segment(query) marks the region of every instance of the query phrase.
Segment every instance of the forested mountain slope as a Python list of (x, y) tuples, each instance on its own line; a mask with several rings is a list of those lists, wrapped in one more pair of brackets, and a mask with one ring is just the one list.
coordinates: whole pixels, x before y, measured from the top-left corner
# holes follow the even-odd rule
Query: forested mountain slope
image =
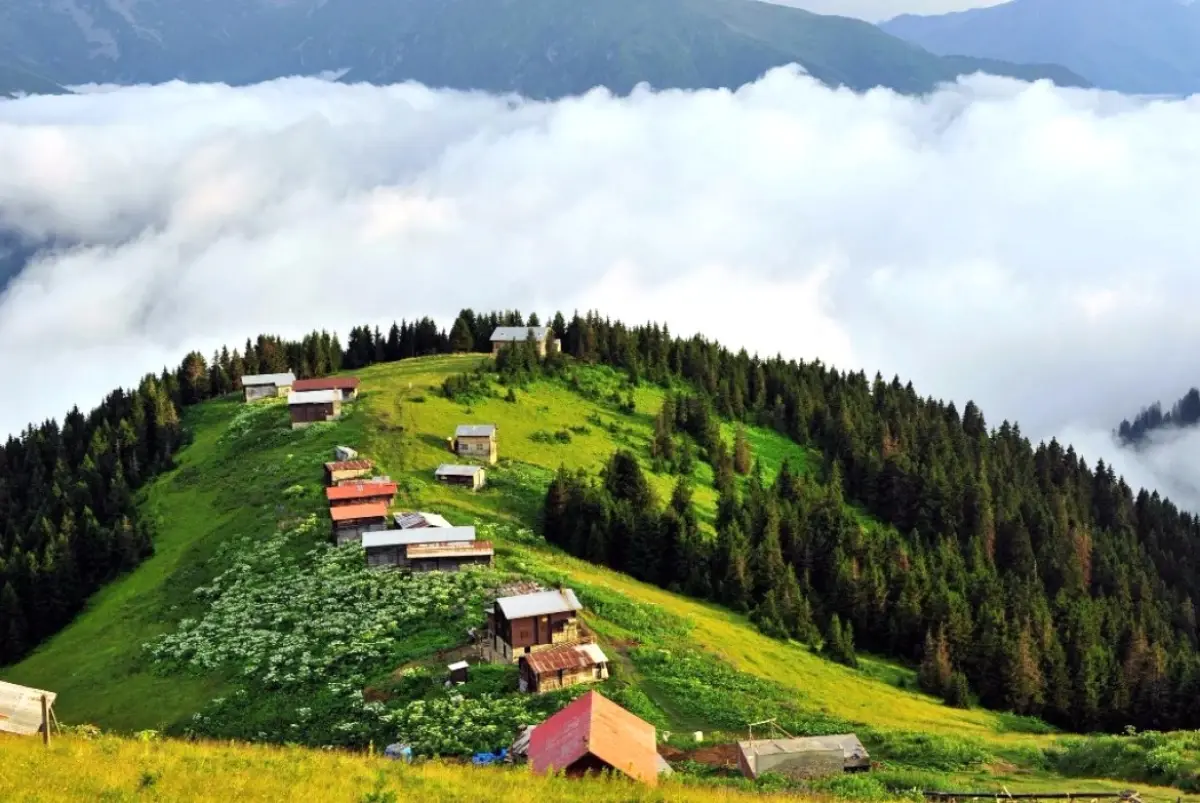
[(738, 87), (771, 68), (796, 61), (822, 81), (864, 90), (881, 84), (904, 92), (921, 92), (958, 75), (984, 69), (995, 74), (1050, 78), (1067, 86), (1087, 83), (1062, 67), (942, 59), (859, 20), (812, 14), (798, 9), (747, 0), (527, 0), (292, 0), (288, 2), (215, 0), (161, 0), (122, 4), (111, 0), (0, 0), (0, 52), (12, 52), (15, 64), (68, 84), (161, 82), (174, 79), (246, 83), (290, 75), (345, 70), (344, 80), (386, 83), (413, 80), (436, 86), (518, 93), (537, 98), (577, 94), (601, 85), (623, 94), (644, 80), (659, 88)]
[(1131, 421), (1127, 419), (1122, 421), (1117, 430), (1118, 437), (1126, 444), (1136, 444), (1143, 441), (1156, 431), (1161, 430), (1194, 427), (1200, 420), (1200, 389), (1193, 388), (1164, 413), (1161, 403), (1156, 402), (1138, 413)]

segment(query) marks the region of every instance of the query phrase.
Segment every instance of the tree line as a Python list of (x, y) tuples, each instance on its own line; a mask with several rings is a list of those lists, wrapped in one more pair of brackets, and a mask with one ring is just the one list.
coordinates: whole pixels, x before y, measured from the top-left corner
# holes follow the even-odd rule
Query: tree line
[(1200, 423), (1200, 389), (1192, 388), (1169, 409), (1164, 413), (1161, 403), (1157, 402), (1142, 410), (1134, 417), (1133, 421), (1123, 420), (1117, 430), (1117, 436), (1124, 444), (1136, 444), (1145, 440), (1151, 432), (1162, 429), (1190, 427)]

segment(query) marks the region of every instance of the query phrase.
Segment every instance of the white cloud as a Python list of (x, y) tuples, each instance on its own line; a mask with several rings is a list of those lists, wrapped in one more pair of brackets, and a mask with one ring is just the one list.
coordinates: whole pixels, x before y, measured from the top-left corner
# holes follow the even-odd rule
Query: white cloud
[(893, 0), (767, 0), (768, 2), (800, 8), (817, 13), (854, 17), (873, 22), (880, 22), (902, 14), (935, 15), (975, 8), (997, 5), (1007, 0), (904, 0), (900, 2)]
[[(1191, 262), (1200, 250), (1200, 101), (1152, 101), (979, 76), (921, 98), (831, 90), (783, 68), (736, 92), (640, 92), (619, 100), (602, 91), (551, 104), (400, 86), (374, 87), (293, 78), (245, 88), (178, 83), (0, 102), (0, 223), (36, 236), (51, 234), (80, 244), (32, 264), (0, 299), (0, 372), (16, 390), (0, 406), (0, 433), (96, 400), (107, 390), (198, 348), (206, 352), (264, 330), (287, 334), (432, 314), (448, 324), (459, 308), (598, 309), (627, 321), (666, 320), (680, 335), (698, 331), (734, 346), (898, 374), (925, 394), (980, 403), (991, 424), (1016, 418), (1026, 435), (1075, 441), (1090, 460), (1115, 454), (1107, 430), (1147, 402), (1174, 399), (1199, 380), (1200, 319), (1189, 309), (1200, 282)], [(1187, 441), (1170, 441), (1145, 454), (1117, 456), (1132, 481), (1175, 487), (1198, 505)]]

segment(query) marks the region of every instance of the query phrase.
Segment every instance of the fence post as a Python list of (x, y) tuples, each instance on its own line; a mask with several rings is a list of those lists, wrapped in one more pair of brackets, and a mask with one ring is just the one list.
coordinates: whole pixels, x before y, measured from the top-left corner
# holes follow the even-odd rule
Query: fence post
[(49, 747), (51, 739), (50, 732), (50, 709), (48, 696), (44, 694), (41, 697), (41, 709), (42, 719), (43, 741), (44, 746)]

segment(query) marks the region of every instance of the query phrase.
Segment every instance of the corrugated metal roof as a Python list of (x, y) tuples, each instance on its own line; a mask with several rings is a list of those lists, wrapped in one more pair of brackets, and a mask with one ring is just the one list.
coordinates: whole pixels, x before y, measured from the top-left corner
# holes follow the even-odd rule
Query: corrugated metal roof
[(267, 385), (284, 386), (292, 385), (295, 381), (295, 375), (290, 371), (285, 373), (281, 373), (254, 375), (246, 375), (241, 378), (242, 387)]
[(496, 599), (496, 605), (508, 620), (581, 610), (582, 606), (571, 588), (560, 590), (551, 590), (511, 597)]
[(57, 697), (55, 693), (0, 681), (0, 731), (21, 735), (31, 735), (39, 732), (42, 723), (41, 698), (46, 695), (51, 706)]
[(589, 644), (585, 645), (570, 645), (538, 651), (522, 656), (520, 660), (527, 663), (530, 669), (537, 675), (569, 669), (580, 669), (597, 666), (607, 663), (608, 659), (598, 645)]
[(360, 381), (357, 377), (347, 376), (345, 377), (332, 377), (298, 380), (293, 383), (293, 389), (297, 391), (338, 390), (354, 390), (360, 385)]
[(368, 470), (372, 469), (374, 465), (371, 460), (363, 459), (343, 461), (334, 461), (325, 463), (325, 469), (330, 472), (354, 470)]
[(440, 528), (448, 528), (452, 526), (445, 518), (437, 514), (422, 512), (401, 512), (394, 515), (395, 524), (401, 529)]
[(435, 471), (435, 476), (463, 476), (472, 477), (485, 470), (479, 466), (448, 464), (441, 464)]
[(529, 759), (533, 772), (542, 774), (568, 768), (589, 754), (599, 759), (614, 769), (648, 785), (657, 785), (658, 771), (655, 727), (591, 690), (536, 727), (530, 736)]
[(292, 390), (288, 395), (288, 405), (316, 404), (323, 404), (337, 401), (341, 401), (341, 393), (336, 390), (321, 390), (317, 391), (298, 392)]
[(497, 427), (495, 424), (484, 424), (480, 425), (457, 425), (455, 433), (455, 437), (487, 437), (495, 434)]
[(546, 326), (532, 327), (522, 326), (518, 327), (502, 326), (496, 328), (491, 337), (491, 342), (524, 342), (532, 330), (535, 340), (545, 340), (551, 328)]
[(401, 530), (388, 530), (363, 534), (362, 544), (363, 548), (375, 548), (436, 543), (462, 543), (475, 541), (476, 533), (474, 526), (443, 528), (420, 528)]
[(387, 504), (383, 502), (369, 503), (343, 506), (330, 508), (331, 519), (335, 522), (366, 518), (387, 518)]
[(815, 751), (841, 750), (845, 758), (863, 758), (868, 757), (867, 751), (855, 734), (840, 734), (828, 736), (801, 737), (786, 739), (768, 739), (738, 742), (739, 749), (748, 756), (752, 753), (756, 755), (770, 755), (784, 753), (799, 753)]
[(426, 543), (409, 545), (406, 550), (406, 556), (409, 560), (420, 559), (449, 558), (460, 557), (473, 557), (493, 555), (494, 551), (491, 543), (486, 541), (476, 541), (474, 542), (450, 543)]
[(351, 484), (336, 486), (325, 488), (328, 501), (339, 501), (351, 499), (381, 497), (386, 496), (391, 497), (396, 493), (398, 486), (395, 482), (383, 483), (373, 483), (360, 482)]

